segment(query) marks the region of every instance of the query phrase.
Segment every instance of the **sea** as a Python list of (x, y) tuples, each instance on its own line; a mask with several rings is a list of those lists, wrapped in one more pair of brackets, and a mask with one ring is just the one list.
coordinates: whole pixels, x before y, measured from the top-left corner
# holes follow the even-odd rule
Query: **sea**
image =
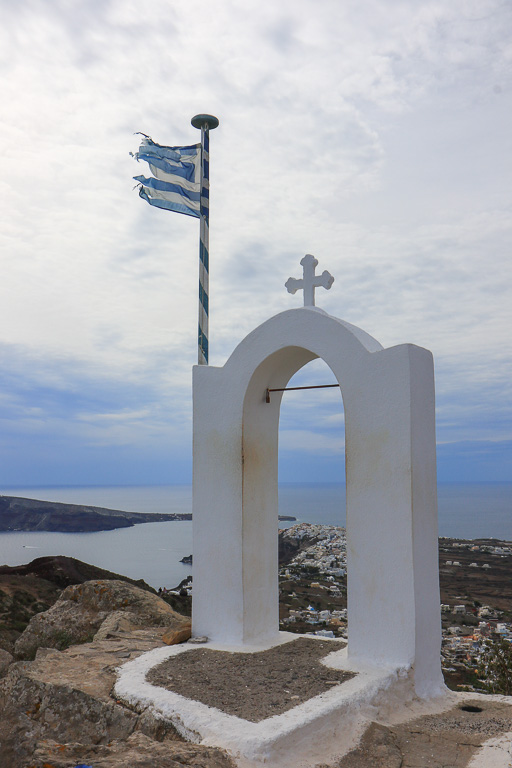
[[(66, 555), (135, 579), (142, 579), (155, 588), (174, 588), (192, 572), (192, 567), (180, 562), (181, 558), (192, 553), (192, 524), (189, 520), (142, 524), (113, 531), (86, 533), (15, 532), (0, 533), (0, 564), (15, 565), (27, 563), (36, 558), (49, 555)], [(439, 535), (464, 539), (493, 538), (512, 541), (512, 483), (440, 483), (438, 487)], [(192, 511), (192, 491), (190, 486), (166, 485), (165, 486), (65, 487), (22, 488), (0, 487), (0, 495), (5, 495), (147, 513), (188, 513)], [(297, 521), (341, 526), (345, 526), (345, 486), (338, 484), (290, 484), (279, 486), (279, 514), (295, 516)], [(280, 528), (291, 526), (294, 522), (280, 522)]]

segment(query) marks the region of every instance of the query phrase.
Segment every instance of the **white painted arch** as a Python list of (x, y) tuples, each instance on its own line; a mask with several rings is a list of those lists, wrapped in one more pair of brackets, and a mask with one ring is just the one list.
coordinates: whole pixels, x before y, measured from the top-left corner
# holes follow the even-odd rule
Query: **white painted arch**
[(194, 571), (193, 632), (230, 645), (253, 645), (270, 642), (278, 637), (277, 481), (279, 413), (282, 393), (272, 393), (271, 404), (265, 401), (266, 389), (285, 387), (294, 373), (311, 360), (320, 357), (331, 368), (341, 389), (345, 410), (349, 658), (354, 663), (413, 668), (416, 690), (421, 696), (438, 691), (441, 684), (440, 653), (441, 632), (437, 550), (437, 518), (433, 360), (430, 351), (408, 344), (385, 349), (364, 331), (311, 306), (277, 314), (250, 333), (238, 346), (222, 368), (199, 366), (194, 367), (194, 440), (193, 535)]

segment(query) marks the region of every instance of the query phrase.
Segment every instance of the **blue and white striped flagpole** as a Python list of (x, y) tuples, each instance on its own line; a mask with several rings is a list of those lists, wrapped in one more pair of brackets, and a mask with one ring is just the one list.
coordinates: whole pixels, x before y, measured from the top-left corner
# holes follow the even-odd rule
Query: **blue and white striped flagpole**
[(209, 130), (216, 128), (219, 123), (218, 119), (211, 115), (200, 114), (193, 117), (191, 121), (192, 125), (201, 130), (201, 153), (200, 236), (199, 259), (199, 307), (198, 330), (198, 365), (208, 365), (209, 347)]

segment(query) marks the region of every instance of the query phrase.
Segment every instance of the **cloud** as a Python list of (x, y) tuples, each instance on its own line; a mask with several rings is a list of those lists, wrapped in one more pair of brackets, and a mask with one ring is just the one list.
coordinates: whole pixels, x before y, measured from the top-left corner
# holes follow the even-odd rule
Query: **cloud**
[[(132, 177), (142, 170), (128, 154), (137, 148), (140, 129), (164, 144), (187, 144), (199, 139), (189, 120), (195, 113), (211, 111), (222, 121), (211, 137), (211, 363), (220, 366), (243, 336), (270, 315), (300, 304), (300, 295), (289, 297), (283, 286), (288, 276), (299, 274), (299, 259), (309, 251), (337, 278), (330, 293), (318, 291), (318, 303), (328, 311), (366, 329), (387, 346), (410, 341), (432, 349), (436, 361), (440, 440), (448, 446), (471, 433), (485, 442), (507, 431), (510, 395), (509, 331), (512, 319), (508, 260), (512, 233), (509, 189), (512, 167), (508, 126), (512, 91), (510, 32), (512, 8), (496, 0), (464, 0), (457, 4), (326, 0), (320, 8), (310, 0), (285, 0), (278, 4), (221, 0), (211, 7), (198, 0), (154, 1), (148, 14), (130, 0), (82, 0), (78, 3), (1, 0), (3, 23), (0, 32), (0, 126), (3, 138), (0, 179), (2, 278), (0, 286), (0, 350), (2, 354), (2, 415), (11, 424), (8, 441), (30, 434), (59, 434), (69, 450), (74, 434), (90, 445), (122, 445), (144, 452), (168, 429), (169, 445), (189, 440), (191, 367), (196, 359), (198, 222), (149, 208), (138, 198)], [(316, 437), (301, 442), (305, 453), (321, 443), (342, 418), (327, 390), (321, 398), (287, 395), (281, 422), (284, 432), (304, 431)], [(307, 368), (300, 375), (315, 381), (321, 369)], [(490, 403), (475, 424), (475, 403)]]
[(123, 410), (116, 413), (77, 414), (76, 418), (79, 420), (93, 422), (105, 422), (120, 421), (127, 422), (138, 421), (145, 418), (149, 415), (149, 410), (145, 409), (144, 410), (132, 411)]
[(324, 456), (331, 456), (344, 452), (345, 445), (342, 437), (337, 438), (305, 430), (296, 429), (292, 431), (281, 430), (279, 439), (280, 441), (280, 450), (287, 452), (304, 452)]

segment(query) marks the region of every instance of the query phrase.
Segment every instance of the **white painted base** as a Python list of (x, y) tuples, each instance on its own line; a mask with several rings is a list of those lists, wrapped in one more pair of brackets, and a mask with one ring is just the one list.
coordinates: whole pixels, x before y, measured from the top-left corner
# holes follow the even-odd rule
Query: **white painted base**
[[(256, 768), (265, 764), (277, 768), (305, 768), (334, 760), (354, 748), (369, 722), (401, 708), (410, 707), (416, 699), (409, 670), (355, 665), (353, 660), (348, 661), (345, 649), (328, 655), (322, 662), (334, 669), (344, 669), (358, 673), (355, 677), (283, 713), (255, 723), (244, 720), (146, 682), (145, 676), (151, 668), (171, 657), (192, 650), (198, 646), (184, 644), (152, 650), (120, 668), (115, 694), (139, 711), (149, 709), (158, 717), (171, 721), (180, 733), (192, 742), (223, 748), (231, 754), (240, 768)], [(210, 643), (201, 647), (224, 651), (252, 653), (297, 639), (299, 635), (281, 632), (276, 644), (236, 647)], [(437, 705), (451, 706), (451, 695), (443, 687), (436, 698)]]

